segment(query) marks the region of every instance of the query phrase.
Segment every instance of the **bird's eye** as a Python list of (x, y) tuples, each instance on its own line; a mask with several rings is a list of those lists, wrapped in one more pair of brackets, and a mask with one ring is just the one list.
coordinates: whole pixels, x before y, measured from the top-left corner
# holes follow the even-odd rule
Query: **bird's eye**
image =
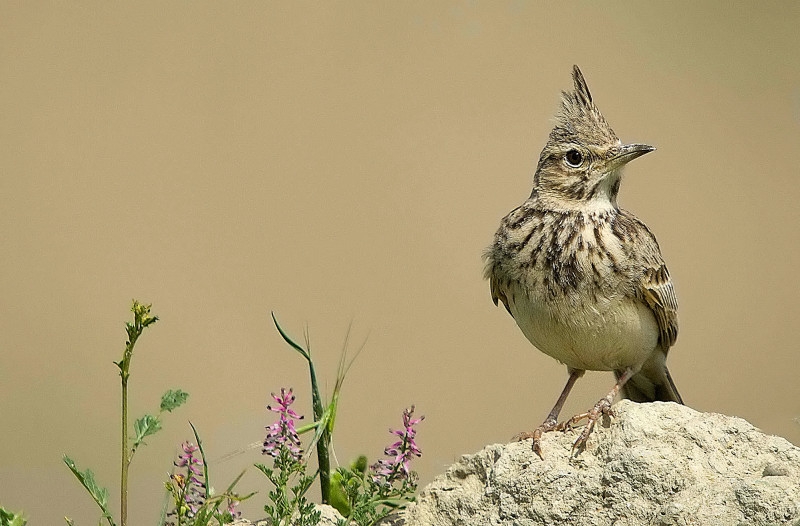
[(574, 150), (570, 150), (566, 153), (564, 158), (566, 163), (571, 167), (576, 168), (580, 166), (583, 162), (583, 158), (582, 154), (578, 151), (573, 149)]

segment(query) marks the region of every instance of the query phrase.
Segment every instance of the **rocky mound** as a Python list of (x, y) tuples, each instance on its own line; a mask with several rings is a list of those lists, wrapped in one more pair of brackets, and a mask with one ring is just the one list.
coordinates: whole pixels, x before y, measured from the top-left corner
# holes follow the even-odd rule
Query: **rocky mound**
[(595, 429), (583, 451), (570, 455), (575, 433), (546, 433), (542, 443), (544, 461), (531, 451), (531, 441), (492, 445), (475, 454), (464, 456), (422, 491), (417, 500), (402, 515), (406, 526), (566, 525), (587, 526), (689, 525), (761, 525), (786, 524), (800, 526), (800, 450), (783, 438), (766, 435), (742, 419), (718, 414), (703, 413), (672, 403), (636, 404), (625, 400), (615, 405), (616, 416)]

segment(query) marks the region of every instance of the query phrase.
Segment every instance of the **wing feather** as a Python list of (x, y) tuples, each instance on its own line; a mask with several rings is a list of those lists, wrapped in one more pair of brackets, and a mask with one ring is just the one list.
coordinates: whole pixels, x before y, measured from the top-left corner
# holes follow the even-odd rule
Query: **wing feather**
[(630, 261), (640, 269), (640, 279), (637, 292), (653, 312), (659, 328), (659, 343), (665, 354), (676, 341), (678, 333), (677, 301), (673, 284), (656, 239), (648, 227), (629, 212), (621, 209), (612, 227), (615, 233), (623, 243), (623, 247)]
[(662, 263), (658, 268), (651, 267), (646, 270), (641, 283), (641, 291), (645, 300), (655, 315), (659, 329), (660, 343), (665, 351), (677, 341), (678, 328), (677, 309), (678, 307), (673, 285), (666, 266)]

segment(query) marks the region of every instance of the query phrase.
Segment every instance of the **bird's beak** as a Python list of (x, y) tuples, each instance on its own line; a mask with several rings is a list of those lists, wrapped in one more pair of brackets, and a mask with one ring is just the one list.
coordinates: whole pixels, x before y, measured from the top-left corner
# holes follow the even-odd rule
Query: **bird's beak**
[(644, 144), (629, 144), (619, 147), (609, 160), (611, 165), (615, 168), (619, 168), (631, 161), (647, 153), (654, 151), (656, 148), (652, 146)]

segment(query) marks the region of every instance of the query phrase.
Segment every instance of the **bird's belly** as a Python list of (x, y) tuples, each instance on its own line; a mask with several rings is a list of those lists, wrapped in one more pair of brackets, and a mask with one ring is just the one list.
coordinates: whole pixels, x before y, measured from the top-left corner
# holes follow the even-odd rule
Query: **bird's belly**
[(596, 302), (586, 301), (554, 301), (541, 298), (532, 299), (522, 291), (518, 290), (511, 308), (512, 314), (523, 333), (539, 350), (572, 368), (586, 370), (618, 370), (633, 366), (640, 366), (655, 350), (658, 340), (658, 326), (652, 311), (636, 299), (619, 296)]

